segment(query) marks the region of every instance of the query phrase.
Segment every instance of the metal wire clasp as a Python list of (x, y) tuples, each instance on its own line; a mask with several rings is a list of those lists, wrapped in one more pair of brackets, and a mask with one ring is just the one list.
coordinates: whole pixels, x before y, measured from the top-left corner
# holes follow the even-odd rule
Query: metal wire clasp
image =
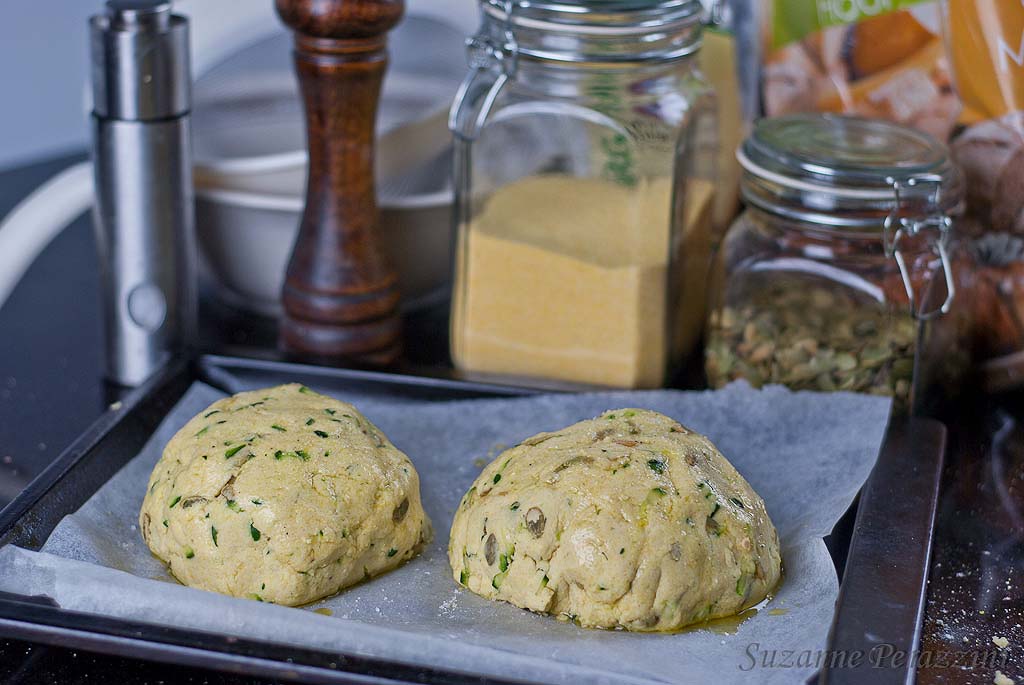
[(726, 13), (727, 9), (725, 0), (713, 0), (713, 2), (708, 13), (707, 22), (708, 25), (716, 27), (725, 27), (726, 23)]
[(514, 11), (518, 3), (514, 0), (488, 0), (488, 4), (504, 12), (503, 42), (499, 45), (486, 31), (488, 19), (485, 14), (485, 28), (466, 40), (467, 53), (470, 70), (460, 86), (449, 114), (448, 126), (456, 137), (463, 140), (473, 140), (482, 128), (499, 94), (507, 83), (514, 75), (517, 67), (518, 47), (512, 28)]
[(518, 44), (513, 30), (514, 22), (514, 14), (520, 3), (515, 0), (488, 0), (488, 4), (503, 13), (504, 19), (502, 42), (498, 44), (488, 36), (478, 34), (467, 39), (466, 44), (469, 55), (469, 61), (472, 68), (488, 68), (494, 64), (499, 64), (503, 73), (510, 77), (514, 75), (517, 67), (518, 59)]
[[(894, 193), (894, 204), (883, 225), (883, 238), (886, 254), (896, 260), (908, 298), (911, 314), (915, 319), (925, 321), (949, 312), (955, 293), (955, 286), (948, 248), (953, 222), (950, 216), (940, 211), (920, 219), (909, 219), (903, 216), (903, 201), (901, 190), (927, 184), (934, 185), (933, 205), (938, 208), (943, 177), (933, 174), (922, 174), (909, 177), (904, 180), (888, 178)], [(899, 244), (905, 236), (915, 236), (926, 230), (937, 230), (937, 237), (931, 241), (931, 247), (940, 260), (947, 291), (946, 298), (940, 307), (927, 312), (917, 311), (918, 299), (915, 295), (910, 273)]]

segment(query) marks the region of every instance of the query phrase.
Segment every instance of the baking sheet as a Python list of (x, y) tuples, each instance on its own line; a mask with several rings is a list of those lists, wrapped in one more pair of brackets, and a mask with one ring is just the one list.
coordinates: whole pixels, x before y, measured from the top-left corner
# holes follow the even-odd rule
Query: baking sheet
[[(166, 418), (144, 449), (74, 514), (60, 522), (39, 554), (9, 546), (0, 550), (0, 591), (51, 597), (66, 609), (221, 633), (502, 678), (557, 683), (745, 682), (755, 673), (759, 683), (802, 682), (815, 671), (812, 667), (766, 668), (763, 661), (786, 650), (814, 653), (824, 649), (838, 588), (834, 568), (822, 539), (849, 505), (874, 464), (889, 412), (890, 400), (847, 394), (792, 393), (778, 386), (756, 391), (740, 383), (715, 392), (664, 391), (547, 396), (408, 405), (335, 394), (358, 405), (412, 460), (420, 472), (424, 505), (435, 526), (435, 540), (421, 556), (392, 572), (309, 607), (331, 609), (332, 616), (215, 595), (178, 585), (149, 553), (135, 524), (149, 474), (166, 442), (180, 426), (223, 393), (197, 382)], [(660, 411), (709, 436), (763, 497), (779, 531), (786, 575), (782, 588), (768, 606), (727, 634), (702, 629), (667, 636), (588, 630), (478, 597), (454, 584), (445, 554), (448, 526), (461, 497), (481, 469), (473, 463), (532, 435), (621, 407), (644, 407)]]

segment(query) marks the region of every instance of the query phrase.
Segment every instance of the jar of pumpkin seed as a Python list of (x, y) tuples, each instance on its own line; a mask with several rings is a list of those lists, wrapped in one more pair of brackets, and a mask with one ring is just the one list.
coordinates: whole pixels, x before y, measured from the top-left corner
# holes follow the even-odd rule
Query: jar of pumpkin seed
[(963, 183), (943, 144), (917, 131), (889, 122), (815, 113), (762, 120), (737, 152), (743, 171), (742, 191), (747, 207), (730, 229), (725, 239), (709, 325), (704, 368), (713, 388), (741, 378), (754, 385), (783, 384), (797, 390), (847, 391), (894, 396), (898, 409), (910, 409), (919, 381), (914, 370), (934, 366), (920, 363), (927, 341), (950, 339), (927, 334), (926, 326), (948, 314), (956, 296), (949, 254), (953, 220), (962, 205)]

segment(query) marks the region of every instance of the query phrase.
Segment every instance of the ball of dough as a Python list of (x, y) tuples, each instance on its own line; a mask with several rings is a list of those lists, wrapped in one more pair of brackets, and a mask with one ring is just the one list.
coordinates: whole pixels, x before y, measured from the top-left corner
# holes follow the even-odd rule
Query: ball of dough
[(430, 522), (421, 505), (418, 475), (409, 459), (354, 407), (295, 384), (237, 394), (218, 401), (192, 419), (170, 440), (152, 473), (140, 514), (141, 533), (154, 555), (169, 564), (171, 574), (188, 586), (292, 606), (311, 602), (390, 569), (413, 557), (430, 537)]
[(701, 621), (731, 615), (764, 599), (780, 579), (781, 563), (778, 536), (761, 499), (710, 441), (653, 410), (615, 410), (556, 432), (536, 435), (507, 451), (486, 467), (463, 499), (453, 521), (448, 553), (455, 579), (475, 593), (586, 626), (647, 631), (668, 631)]

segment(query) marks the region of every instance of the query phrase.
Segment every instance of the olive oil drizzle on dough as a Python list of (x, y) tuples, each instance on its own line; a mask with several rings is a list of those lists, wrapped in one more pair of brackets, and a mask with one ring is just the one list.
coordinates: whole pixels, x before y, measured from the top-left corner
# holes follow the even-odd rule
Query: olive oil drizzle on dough
[(781, 611), (785, 614), (785, 610), (775, 609), (767, 610), (768, 606), (773, 600), (782, 582), (781, 576), (779, 583), (761, 602), (745, 608), (736, 614), (688, 625), (678, 629), (664, 632), (668, 634), (675, 634), (702, 631), (707, 631), (722, 635), (732, 635), (736, 633), (741, 625), (763, 611), (767, 611), (767, 615), (773, 616), (782, 615), (776, 612)]

